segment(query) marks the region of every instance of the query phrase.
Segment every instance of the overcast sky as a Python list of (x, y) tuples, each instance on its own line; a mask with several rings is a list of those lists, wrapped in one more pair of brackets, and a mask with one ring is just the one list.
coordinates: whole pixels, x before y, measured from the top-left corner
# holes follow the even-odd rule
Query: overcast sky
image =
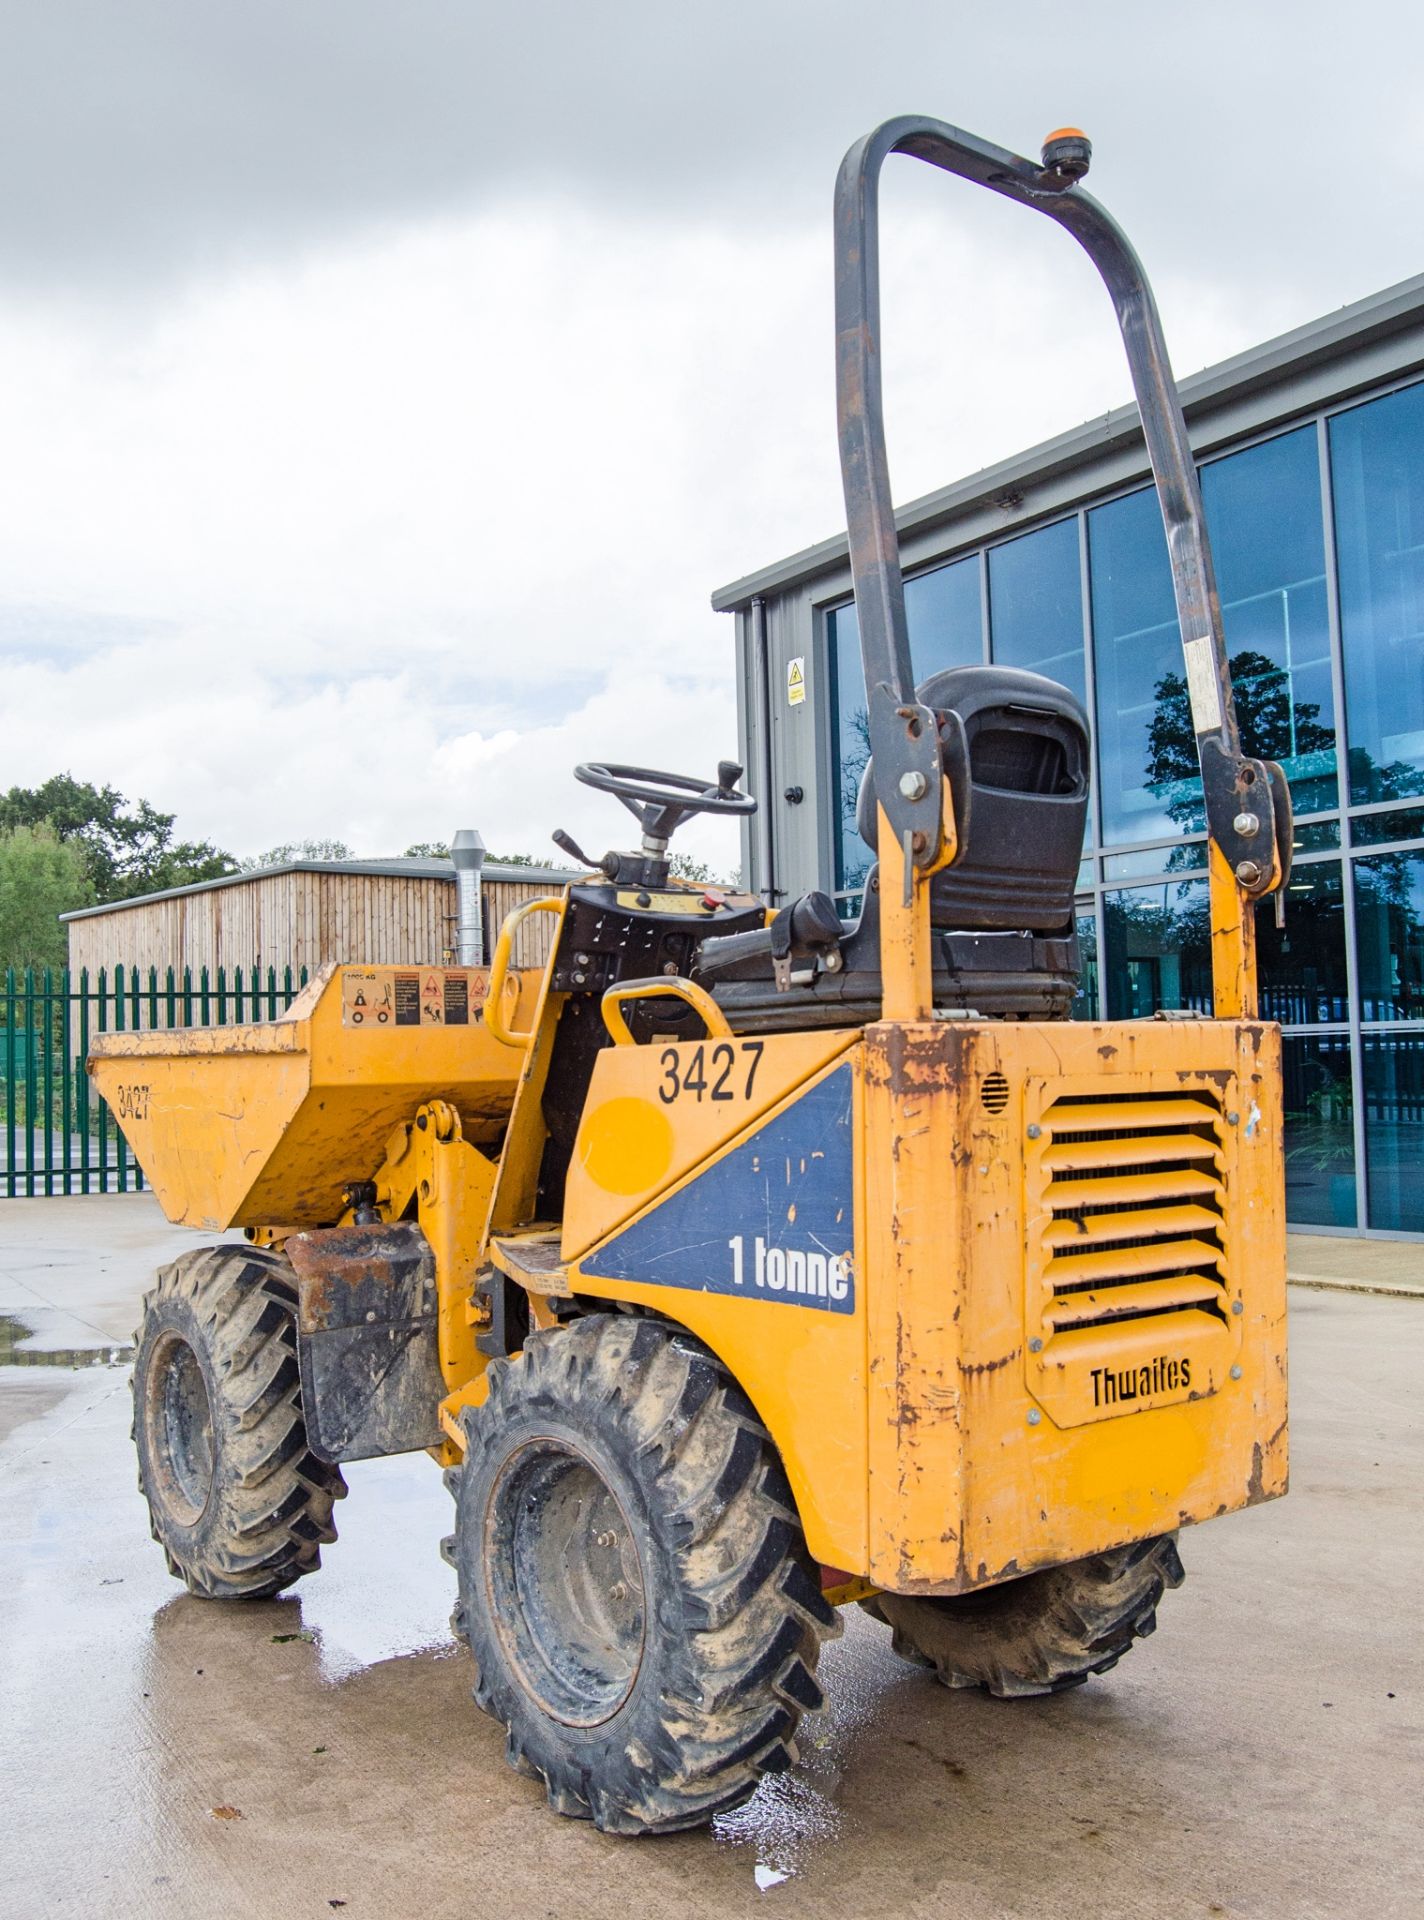
[[(619, 758), (708, 774), (736, 745), (731, 620), (708, 611), (709, 591), (841, 525), (833, 404), (829, 195), (850, 140), (896, 112), (931, 113), (1024, 152), (1065, 121), (1094, 136), (1093, 189), (1128, 227), (1155, 280), (1180, 374), (1421, 271), (1421, 15), (1387, 0), (962, 5), (956, 0), (601, 0), (0, 0), (0, 788), (67, 770), (178, 812), (180, 831), (246, 855), (281, 840), (336, 836), (373, 855), (477, 825), (493, 849), (550, 855), (550, 829), (565, 825), (595, 851), (627, 837), (620, 808), (572, 783), (576, 759)], [(925, 492), (1125, 400), (1129, 386), (1109, 308), (1081, 255), (1048, 224), (907, 161), (886, 170), (886, 393), (897, 497)], [(680, 845), (726, 865), (736, 836), (713, 825), (685, 829)]]

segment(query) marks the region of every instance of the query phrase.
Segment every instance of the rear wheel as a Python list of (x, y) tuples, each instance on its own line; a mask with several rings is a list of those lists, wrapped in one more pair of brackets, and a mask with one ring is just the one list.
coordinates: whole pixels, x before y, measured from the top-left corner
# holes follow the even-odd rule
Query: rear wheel
[(339, 1469), (316, 1458), (307, 1444), (296, 1349), (294, 1281), (285, 1261), (263, 1250), (231, 1245), (192, 1252), (160, 1270), (135, 1338), (134, 1427), (141, 1490), (149, 1504), (152, 1533), (165, 1549), (169, 1570), (195, 1593), (212, 1598), (266, 1598), (279, 1592), (319, 1565), (320, 1546), (335, 1539), (332, 1504), (347, 1491)]
[(1156, 1607), (1166, 1589), (1181, 1586), (1185, 1574), (1171, 1534), (958, 1596), (928, 1599), (882, 1593), (863, 1603), (867, 1611), (891, 1626), (895, 1652), (931, 1670), (949, 1687), (980, 1687), (1002, 1698), (1056, 1693), (1111, 1669), (1135, 1641), (1155, 1631)]
[(790, 1492), (770, 1438), (725, 1369), (695, 1341), (646, 1318), (600, 1315), (531, 1336), (521, 1356), (490, 1365), (488, 1399), (463, 1415), (466, 1458), (446, 1476), (456, 1499), (456, 1529), (444, 1548), (460, 1579), (454, 1625), (475, 1656), (477, 1703), (507, 1729), (507, 1758), (517, 1770), (543, 1780), (551, 1807), (623, 1835), (699, 1826), (750, 1795), (762, 1774), (790, 1766), (801, 1712), (823, 1703), (814, 1672), (820, 1640), (839, 1631), (808, 1555)]

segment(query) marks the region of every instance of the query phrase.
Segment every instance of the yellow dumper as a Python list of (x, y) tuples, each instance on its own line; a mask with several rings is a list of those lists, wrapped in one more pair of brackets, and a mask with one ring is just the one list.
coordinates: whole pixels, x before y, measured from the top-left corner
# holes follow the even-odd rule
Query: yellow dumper
[[(944, 1683), (1012, 1695), (1054, 1692), (1114, 1666), (1181, 1578), (1177, 1530), (1286, 1489), (1284, 1267), (1279, 1032), (1255, 1017), (1254, 909), (1288, 877), (1291, 811), (1280, 768), (1242, 753), (1191, 455), (1149, 287), (1122, 233), (1080, 187), (1089, 144), (1065, 129), (1034, 163), (931, 120), (882, 126), (847, 155), (837, 191), (838, 380), (843, 468), (873, 749), (859, 819), (878, 857), (856, 922), (815, 892), (770, 913), (753, 897), (672, 880), (667, 842), (688, 814), (750, 812), (730, 762), (710, 782), (619, 765), (577, 769), (638, 817), (641, 843), (505, 922), (490, 969), (334, 967), (277, 1021), (241, 1029), (104, 1035), (91, 1067), (171, 1219), (248, 1234), (162, 1269), (138, 1334), (135, 1437), (155, 1534), (190, 1589), (217, 1598), (268, 1597), (317, 1566), (348, 1459), (428, 1448), (455, 1499), (456, 1628), (474, 1653), (475, 1699), (507, 1729), (510, 1764), (542, 1781), (554, 1808), (624, 1834), (691, 1827), (747, 1797), (763, 1774), (788, 1766), (836, 1606), (857, 1599)], [(906, 153), (1048, 214), (1088, 248), (1119, 311), (1169, 538), (1208, 821), (1216, 1017), (1070, 1022), (1078, 965), (1072, 903), (1089, 793), (1088, 721), (1071, 693), (1033, 674), (986, 666), (913, 683), (881, 421), (875, 219), (879, 171), (890, 152)], [(533, 911), (557, 923), (543, 970), (510, 968), (517, 924)]]

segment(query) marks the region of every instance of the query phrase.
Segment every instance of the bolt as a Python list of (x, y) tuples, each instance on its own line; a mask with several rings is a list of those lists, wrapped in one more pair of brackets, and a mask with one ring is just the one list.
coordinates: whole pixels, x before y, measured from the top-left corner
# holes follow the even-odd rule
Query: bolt
[(1041, 1137), (1041, 1127), (1036, 1123), (1031, 1123), (1026, 1130), (1027, 1138), (1036, 1140)]
[(1038, 1337), (1033, 1337), (1029, 1343), (1029, 1348), (1031, 1352), (1037, 1353), (1042, 1350), (1043, 1343), (1042, 1339)]
[(377, 1317), (375, 1310), (368, 1310), (365, 1317), (367, 1323), (374, 1323)]
[(616, 1601), (620, 1601), (626, 1597), (627, 1590), (625, 1584), (621, 1581), (613, 1583), (609, 1590), (610, 1598)]
[(1233, 1315), (1241, 1315), (1244, 1310), (1243, 1302), (1239, 1300), (1234, 1300), (1231, 1309)]
[(580, 970), (573, 973), (572, 978), (574, 986), (582, 986), (586, 984), (587, 978), (586, 973)]
[(1243, 860), (1236, 865), (1235, 872), (1238, 881), (1245, 887), (1253, 887), (1259, 884), (1263, 876), (1262, 867), (1254, 860)]
[(1239, 1124), (1240, 1117), (1239, 1112), (1233, 1110), (1227, 1112), (1225, 1117), (1228, 1125), (1235, 1126)]
[(576, 965), (583, 967), (590, 964), (590, 954), (583, 952), (577, 952), (574, 957)]
[(611, 1548), (617, 1544), (616, 1534), (611, 1531), (605, 1531), (597, 1535), (597, 1545), (601, 1548)]
[(1251, 837), (1258, 833), (1260, 826), (1260, 819), (1254, 812), (1243, 811), (1234, 818), (1233, 829), (1240, 837)]
[(670, 961), (663, 965), (662, 971), (665, 976), (677, 976), (680, 971), (676, 962)]
[(1230, 1370), (1230, 1376), (1233, 1381), (1239, 1381), (1243, 1376), (1243, 1370), (1240, 1364), (1233, 1364)]
[(1041, 1412), (1036, 1408), (1031, 1408), (1027, 1414), (1027, 1423), (1031, 1426), (1037, 1426), (1041, 1421)]
[(928, 782), (924, 773), (918, 770), (911, 770), (903, 774), (899, 782), (899, 791), (906, 800), (913, 802), (921, 800), (928, 790)]

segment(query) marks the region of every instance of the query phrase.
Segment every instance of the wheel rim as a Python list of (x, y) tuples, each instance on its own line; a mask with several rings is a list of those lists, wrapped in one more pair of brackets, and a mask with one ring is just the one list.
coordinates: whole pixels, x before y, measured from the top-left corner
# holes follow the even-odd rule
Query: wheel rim
[(178, 1335), (170, 1335), (158, 1346), (150, 1366), (148, 1399), (150, 1439), (166, 1503), (183, 1524), (194, 1524), (206, 1508), (213, 1486), (214, 1458), (212, 1410), (201, 1364), (193, 1347)]
[(493, 1615), (508, 1655), (525, 1688), (547, 1715), (569, 1725), (596, 1726), (614, 1715), (632, 1692), (642, 1663), (645, 1635), (645, 1602), (642, 1570), (631, 1526), (617, 1496), (587, 1456), (552, 1438), (528, 1443), (506, 1461), (491, 1490), (486, 1519), (486, 1569)]

